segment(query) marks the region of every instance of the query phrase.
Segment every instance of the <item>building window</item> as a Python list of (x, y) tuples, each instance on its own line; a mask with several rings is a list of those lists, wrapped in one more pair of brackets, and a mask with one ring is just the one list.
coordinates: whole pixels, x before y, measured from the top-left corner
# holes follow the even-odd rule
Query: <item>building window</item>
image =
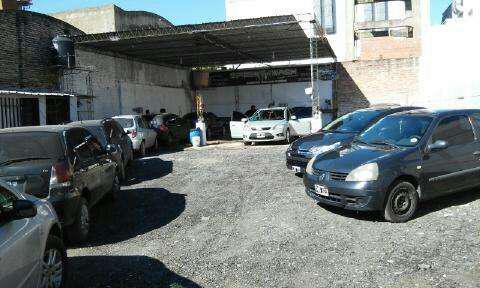
[(326, 34), (332, 34), (336, 33), (336, 0), (315, 0), (315, 10), (317, 20), (325, 30)]
[(364, 3), (356, 5), (356, 11), (357, 17), (356, 21), (357, 23), (361, 22), (365, 22), (382, 21), (388, 20), (388, 2), (383, 1), (383, 2)]

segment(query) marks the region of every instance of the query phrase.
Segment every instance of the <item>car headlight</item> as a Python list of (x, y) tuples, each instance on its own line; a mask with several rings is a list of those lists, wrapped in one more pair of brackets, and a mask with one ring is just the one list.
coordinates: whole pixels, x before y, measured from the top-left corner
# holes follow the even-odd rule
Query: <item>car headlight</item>
[(376, 163), (371, 163), (360, 166), (349, 173), (346, 179), (346, 181), (351, 182), (359, 182), (374, 181), (378, 180), (379, 172), (378, 164)]
[(317, 157), (315, 155), (308, 163), (306, 169), (306, 173), (309, 174), (313, 174), (313, 165), (316, 160)]
[(316, 146), (309, 149), (309, 152), (313, 155), (317, 155), (325, 153), (336, 149), (340, 147), (342, 143), (338, 142), (331, 145), (325, 146)]

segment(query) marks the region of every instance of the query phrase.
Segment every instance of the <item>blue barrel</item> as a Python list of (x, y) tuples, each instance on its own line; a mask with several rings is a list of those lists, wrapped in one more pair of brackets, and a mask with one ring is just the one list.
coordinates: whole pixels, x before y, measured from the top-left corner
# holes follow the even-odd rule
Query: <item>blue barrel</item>
[(193, 146), (197, 147), (201, 145), (202, 133), (202, 131), (198, 128), (190, 130), (190, 141)]

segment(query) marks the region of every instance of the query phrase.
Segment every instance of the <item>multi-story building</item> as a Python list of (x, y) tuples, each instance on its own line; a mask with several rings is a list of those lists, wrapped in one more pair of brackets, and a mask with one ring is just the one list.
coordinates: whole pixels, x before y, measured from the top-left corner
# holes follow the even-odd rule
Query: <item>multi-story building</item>
[(444, 12), (442, 16), (442, 24), (446, 24), (451, 22), (460, 20), (465, 19), (469, 20), (474, 19), (480, 19), (480, 1), (476, 0), (453, 0), (451, 4), (447, 8)]

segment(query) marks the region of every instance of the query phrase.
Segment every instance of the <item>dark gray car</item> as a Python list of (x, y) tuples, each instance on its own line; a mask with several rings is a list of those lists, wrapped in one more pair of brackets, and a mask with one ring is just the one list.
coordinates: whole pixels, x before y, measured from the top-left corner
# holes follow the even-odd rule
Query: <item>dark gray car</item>
[(29, 127), (13, 128), (0, 130), (0, 178), (23, 193), (29, 194), (41, 199), (46, 199), (52, 203), (67, 233), (69, 240), (77, 242), (84, 240), (88, 236), (90, 224), (89, 209), (110, 192), (114, 196), (119, 189), (119, 180), (116, 171), (116, 164), (108, 153), (91, 133), (83, 128), (67, 126), (42, 126), (40, 127)]
[(73, 126), (82, 127), (86, 129), (96, 137), (100, 142), (104, 149), (107, 149), (107, 145), (111, 145), (115, 148), (112, 156), (117, 164), (118, 174), (121, 180), (124, 180), (126, 176), (126, 169), (128, 165), (133, 159), (133, 150), (131, 141), (128, 135), (123, 130), (122, 126), (113, 119), (109, 118), (99, 120), (93, 120), (73, 122), (68, 125)]
[(407, 111), (421, 108), (420, 107), (386, 106), (365, 109), (361, 109), (345, 115), (337, 119), (326, 126), (319, 132), (299, 139), (292, 143), (286, 152), (286, 165), (288, 169), (298, 173), (304, 173), (307, 165), (311, 158), (315, 155), (321, 154), (350, 144), (356, 136), (379, 120), (388, 115), (403, 111)]
[(480, 110), (416, 110), (387, 116), (361, 134), (349, 147), (338, 149), (309, 161), (304, 179), (307, 194), (318, 202), (354, 210), (382, 210), (386, 220), (393, 222), (404, 222), (412, 218), (420, 202), (470, 188), (480, 186)]

